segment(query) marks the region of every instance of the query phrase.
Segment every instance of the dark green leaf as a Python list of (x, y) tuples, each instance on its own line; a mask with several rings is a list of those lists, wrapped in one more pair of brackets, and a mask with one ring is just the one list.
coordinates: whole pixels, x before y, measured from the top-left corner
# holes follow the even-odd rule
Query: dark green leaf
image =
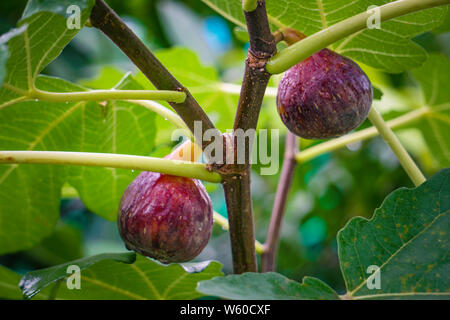
[(291, 280), (277, 273), (270, 272), (265, 274), (257, 273), (245, 273), (241, 275), (230, 275), (223, 277), (219, 277), (206, 281), (201, 281), (196, 289), (202, 293), (228, 299), (271, 300), (279, 299), (284, 300), (316, 299), (327, 300), (340, 299), (334, 290), (320, 280), (306, 276), (301, 283)]
[[(448, 254), (450, 249), (448, 235), (450, 224), (449, 214), (450, 208), (450, 169), (444, 169), (417, 188), (410, 189), (402, 188), (395, 191), (387, 197), (380, 208), (376, 210), (373, 217), (369, 220), (359, 217), (352, 219), (338, 235), (338, 248), (341, 268), (347, 288), (347, 296), (356, 299), (397, 298), (450, 298), (450, 260)], [(370, 288), (366, 285), (374, 279), (367, 280), (372, 273), (367, 270), (369, 266), (378, 266), (381, 281), (380, 288)]]

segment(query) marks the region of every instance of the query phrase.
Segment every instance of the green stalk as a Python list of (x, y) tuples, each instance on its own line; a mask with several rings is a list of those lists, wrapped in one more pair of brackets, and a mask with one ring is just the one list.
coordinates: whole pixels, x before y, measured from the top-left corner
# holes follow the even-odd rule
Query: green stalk
[(186, 131), (186, 135), (190, 138), (193, 136), (191, 132), (183, 120), (174, 112), (162, 105), (154, 101), (148, 100), (127, 100), (127, 101), (141, 105), (149, 110), (154, 112), (161, 116), (170, 122), (177, 127)]
[(142, 170), (162, 173), (190, 178), (195, 178), (215, 183), (221, 182), (221, 176), (217, 173), (208, 171), (205, 164), (192, 162), (159, 158), (141, 156), (105, 153), (70, 152), (48, 151), (0, 151), (0, 164), (52, 164), (73, 165), (103, 167), (121, 168), (126, 169)]
[(161, 100), (179, 103), (183, 103), (186, 98), (186, 93), (184, 92), (165, 90), (94, 90), (83, 92), (49, 92), (36, 89), (28, 93), (28, 97), (35, 99), (43, 100), (51, 102), (63, 102), (86, 101), (121, 100), (133, 99), (134, 100)]
[[(322, 154), (336, 150), (344, 147), (351, 143), (367, 140), (378, 135), (379, 133), (376, 127), (372, 127), (365, 129), (330, 140), (311, 147), (297, 153), (295, 157), (298, 162), (306, 162)], [(417, 120), (421, 118), (430, 112), (428, 107), (422, 107), (422, 108), (412, 111), (394, 119), (387, 121), (386, 124), (389, 128), (397, 128)]]
[[(284, 72), (296, 64), (322, 49), (354, 33), (367, 28), (367, 20), (372, 14), (366, 11), (337, 23), (310, 36), (283, 50), (272, 57), (268, 62), (265, 69), (272, 74), (276, 74)], [(380, 11), (380, 20), (384, 21), (410, 13), (442, 5), (449, 4), (450, 0), (403, 0), (389, 3), (379, 7)]]
[[(224, 217), (220, 214), (215, 211), (214, 210), (213, 215), (214, 223), (218, 224), (223, 230), (228, 231), (229, 229), (229, 224), (228, 219)], [(255, 240), (255, 249), (258, 254), (262, 254), (264, 251), (264, 245), (259, 242), (260, 241)]]
[(242, 7), (244, 11), (249, 12), (254, 11), (256, 9), (257, 5), (257, 0), (242, 0)]
[(377, 129), (384, 140), (389, 145), (410, 178), (417, 187), (427, 180), (405, 149), (397, 137), (386, 123), (378, 112), (372, 107), (369, 112), (368, 118)]

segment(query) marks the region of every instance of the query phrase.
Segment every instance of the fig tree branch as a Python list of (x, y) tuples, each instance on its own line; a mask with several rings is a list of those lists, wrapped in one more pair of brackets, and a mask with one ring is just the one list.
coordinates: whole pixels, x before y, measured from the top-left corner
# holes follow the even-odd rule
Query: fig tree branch
[[(249, 129), (256, 129), (257, 123), (262, 102), (270, 75), (265, 70), (265, 65), (268, 60), (276, 51), (276, 44), (270, 30), (264, 1), (258, 1), (255, 9), (251, 11), (244, 11), (250, 42), (248, 54), (245, 65), (245, 70), (234, 125), (234, 134), (239, 130), (245, 132)], [(257, 272), (257, 266), (254, 241), (254, 229), (250, 183), (251, 166), (249, 157), (252, 149), (251, 142), (247, 141), (245, 147), (245, 164), (234, 164), (227, 168), (227, 172), (222, 170), (223, 184), (229, 220), (234, 273)], [(232, 135), (231, 148), (236, 149), (235, 136)], [(238, 152), (234, 152), (235, 157)]]
[(261, 257), (261, 268), (262, 272), (266, 272), (275, 271), (276, 265), (276, 259), (279, 242), (279, 238), (286, 202), (290, 187), (291, 186), (295, 170), (296, 164), (295, 156), (298, 150), (298, 138), (293, 134), (287, 131), (286, 138), (284, 157), (281, 173), (277, 188), (273, 207), (268, 231), (266, 241), (264, 245), (264, 251)]
[[(361, 13), (337, 23), (312, 35), (297, 43), (279, 52), (267, 63), (266, 68), (269, 73), (274, 74), (281, 73), (313, 54), (337, 41), (346, 37), (356, 32), (363, 30), (367, 28), (367, 21), (371, 13), (365, 11)], [(379, 7), (380, 11), (380, 17), (381, 21), (385, 21), (397, 17), (410, 13), (447, 4), (450, 4), (450, 0), (404, 0), (400, 1), (394, 1)]]
[(104, 153), (72, 152), (47, 151), (0, 151), (0, 164), (51, 164), (72, 165), (116, 168), (142, 170), (162, 173), (166, 174), (199, 179), (215, 183), (221, 182), (221, 176), (217, 173), (208, 171), (205, 167), (205, 164), (186, 161), (174, 160), (163, 158), (118, 154)]
[(426, 179), (411, 157), (406, 150), (397, 137), (385, 122), (379, 113), (372, 107), (369, 112), (368, 118), (378, 131), (387, 144), (388, 144), (398, 159), (400, 163), (410, 178), (416, 186), (420, 185), (427, 180)]
[[(201, 121), (202, 125), (202, 134), (209, 129), (215, 129), (214, 125), (201, 107), (189, 92), (161, 63), (145, 45), (121, 19), (103, 0), (96, 0), (90, 16), (90, 23), (100, 30), (114, 42), (158, 89), (163, 90), (172, 90), (186, 92), (186, 99), (181, 103), (170, 103), (170, 104), (194, 134), (194, 121)], [(202, 148), (206, 147), (211, 141), (202, 140)]]

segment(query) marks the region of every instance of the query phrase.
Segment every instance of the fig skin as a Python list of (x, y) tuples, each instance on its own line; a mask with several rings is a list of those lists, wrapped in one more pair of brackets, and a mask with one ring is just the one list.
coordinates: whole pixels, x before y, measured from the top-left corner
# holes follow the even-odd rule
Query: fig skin
[(164, 263), (183, 262), (191, 260), (199, 254), (208, 243), (212, 231), (213, 219), (212, 203), (202, 183), (198, 180), (152, 172), (144, 171), (129, 185), (122, 197), (119, 207), (118, 222), (119, 232), (128, 249), (156, 259)]
[(277, 109), (282, 121), (291, 132), (303, 138), (310, 139), (320, 139), (336, 137), (347, 133), (360, 125), (368, 115), (372, 102), (372, 86), (367, 76), (355, 62), (328, 49), (323, 49), (286, 71), (278, 87), (277, 102)]

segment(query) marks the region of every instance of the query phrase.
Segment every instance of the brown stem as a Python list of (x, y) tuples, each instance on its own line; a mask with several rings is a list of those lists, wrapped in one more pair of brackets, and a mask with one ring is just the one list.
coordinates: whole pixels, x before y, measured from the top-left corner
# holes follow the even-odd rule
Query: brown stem
[(298, 30), (286, 27), (287, 28), (282, 28), (280, 31), (282, 35), (283, 39), (286, 43), (289, 46), (297, 42), (306, 38), (306, 36)]
[(261, 257), (262, 271), (263, 272), (275, 271), (275, 266), (282, 220), (284, 214), (286, 201), (290, 187), (291, 186), (297, 162), (295, 158), (298, 148), (297, 138), (293, 133), (287, 132), (286, 139), (284, 157), (282, 169), (276, 193), (269, 228), (265, 245), (265, 250)]
[[(177, 90), (186, 92), (186, 100), (182, 103), (169, 103), (183, 120), (191, 131), (194, 133), (194, 121), (201, 121), (202, 127), (201, 135), (208, 129), (215, 129), (214, 125), (197, 102), (185, 87), (179, 82), (172, 75), (133, 32), (107, 4), (102, 0), (96, 0), (95, 4), (91, 12), (90, 21), (93, 26), (99, 29), (115, 43), (133, 62), (154, 85), (157, 89), (164, 90)], [(202, 141), (203, 150), (211, 141), (204, 141), (200, 137), (196, 137), (198, 141)]]
[[(237, 155), (237, 130), (241, 129), (245, 132), (250, 129), (256, 130), (261, 105), (270, 76), (265, 70), (265, 65), (268, 60), (276, 51), (276, 45), (275, 40), (270, 30), (264, 1), (258, 1), (256, 9), (250, 12), (244, 11), (250, 40), (249, 52), (247, 57), (244, 76), (234, 124), (234, 133), (231, 145), (234, 150), (235, 160)], [(252, 146), (249, 138), (245, 143), (245, 161), (241, 164), (234, 163), (231, 167), (224, 170), (230, 174), (223, 174), (223, 183), (229, 219), (234, 271), (235, 273), (252, 272), (257, 272), (257, 266), (254, 242), (254, 230), (250, 184), (250, 176), (251, 168), (250, 157)]]
[(224, 188), (225, 198), (228, 211), (228, 216), (230, 229), (230, 236), (233, 259), (233, 265), (234, 273), (240, 274), (246, 272), (257, 272), (257, 266), (254, 242), (254, 228), (252, 212), (252, 207), (250, 187), (250, 170), (240, 174), (230, 175), (223, 178), (222, 184)]

